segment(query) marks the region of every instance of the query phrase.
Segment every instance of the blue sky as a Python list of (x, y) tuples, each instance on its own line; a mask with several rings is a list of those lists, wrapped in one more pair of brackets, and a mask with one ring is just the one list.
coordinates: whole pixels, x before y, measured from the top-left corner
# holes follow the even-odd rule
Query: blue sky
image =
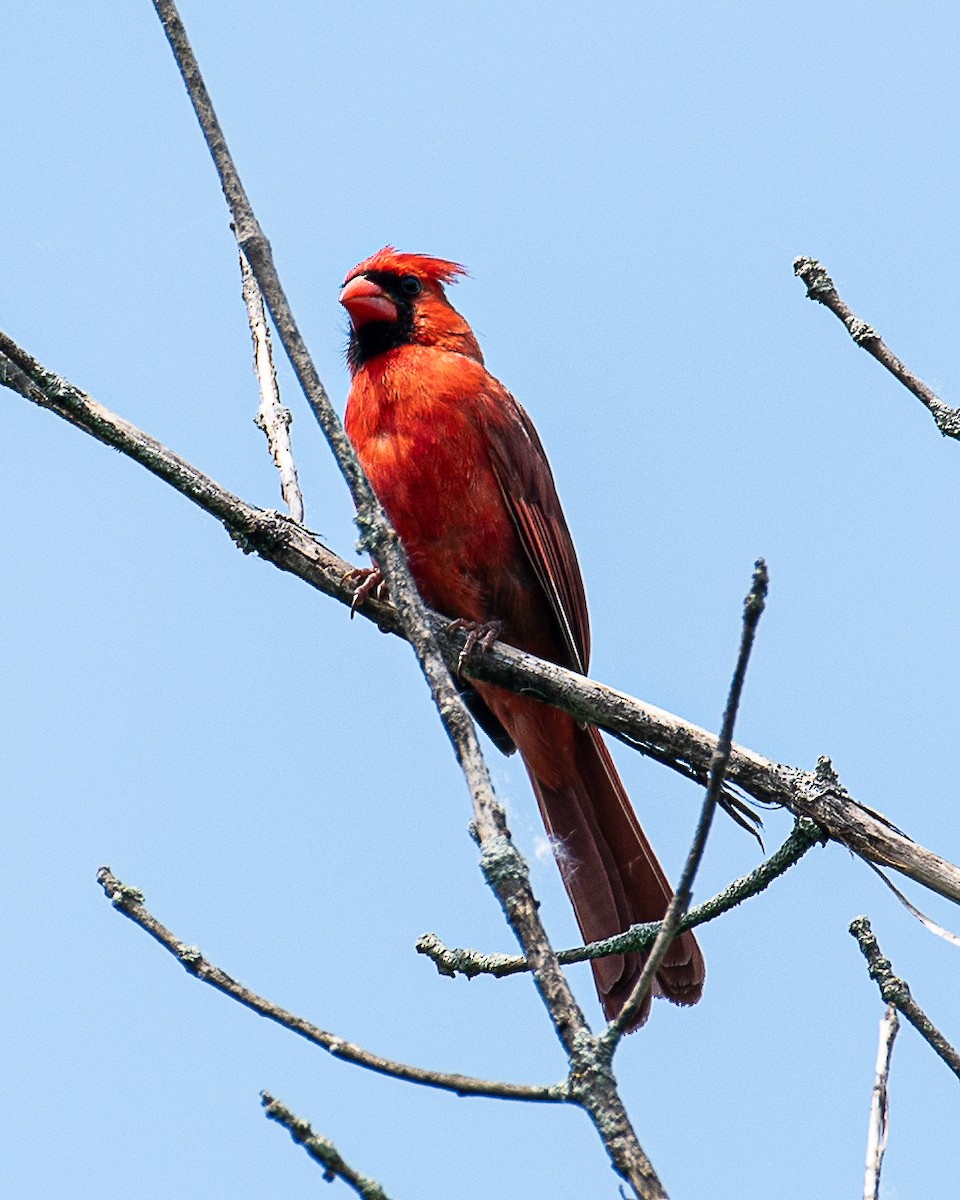
[[(591, 598), (595, 677), (715, 729), (736, 650), (741, 600), (758, 554), (768, 559), (771, 587), (736, 737), (767, 757), (806, 767), (829, 753), (849, 791), (947, 858), (960, 859), (955, 752), (959, 727), (956, 515), (960, 447), (941, 438), (919, 405), (852, 343), (791, 274), (795, 254), (819, 256), (849, 302), (946, 401), (958, 402), (955, 5), (610, 5), (593, 11), (490, 3), (466, 14), (444, 5), (199, 4), (181, 7), (227, 135), (324, 381), (341, 406), (347, 389), (338, 285), (347, 269), (386, 242), (463, 261), (472, 273), (451, 296), (477, 331), (489, 365), (532, 413), (550, 455)], [(445, 1069), (532, 1082), (559, 1079), (564, 1060), (528, 981), (439, 980), (412, 944), (428, 928), (451, 943), (511, 950), (510, 938), (478, 873), (464, 788), (408, 649), (261, 562), (240, 555), (218, 526), (133, 464), (5, 391), (2, 473), (2, 877), (6, 971), (0, 1049), (10, 1097), (4, 1189), (15, 1195), (301, 1197), (320, 1185), (317, 1170), (257, 1106), (264, 1087), (308, 1118), (393, 1196), (616, 1196), (616, 1180), (581, 1114), (428, 1094), (335, 1062), (195, 983), (107, 905), (94, 880), (101, 863), (144, 890), (155, 915), (235, 977), (319, 1024), (383, 1054)], [(20, 6), (8, 17), (1, 89), (6, 148), (1, 327), (39, 358), (255, 504), (278, 505), (276, 478), (252, 418), (257, 404), (232, 239), (213, 170), (150, 4)], [(766, 895), (702, 932), (709, 977), (703, 1004), (683, 1013), (662, 1004), (617, 1059), (617, 1074), (640, 1137), (672, 1196), (846, 1196), (859, 1188), (880, 1004), (846, 924), (861, 911), (945, 1035), (960, 1040), (956, 950), (924, 932), (864, 866), (834, 845), (814, 853)], [(895, 1047), (885, 1197), (948, 1194), (957, 1173), (957, 1084), (908, 1028)], [(285, 366), (280, 367), (311, 528), (348, 558), (356, 538), (347, 493)], [(698, 791), (615, 746), (625, 783), (671, 875), (678, 874), (699, 806)], [(520, 763), (490, 757), (556, 944), (577, 938)], [(710, 839), (698, 899), (755, 865), (757, 846), (724, 822)], [(913, 901), (956, 929), (956, 909), (910, 888)], [(599, 1016), (587, 971), (570, 972), (592, 1020)], [(786, 836), (788, 817), (767, 817), (769, 847)]]

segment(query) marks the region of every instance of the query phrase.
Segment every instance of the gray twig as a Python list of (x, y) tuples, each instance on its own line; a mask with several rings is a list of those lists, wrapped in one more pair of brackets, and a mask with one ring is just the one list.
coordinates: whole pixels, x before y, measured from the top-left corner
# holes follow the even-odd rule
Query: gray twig
[(331, 1141), (315, 1132), (306, 1120), (297, 1116), (265, 1090), (260, 1097), (267, 1117), (286, 1128), (295, 1142), (303, 1146), (309, 1156), (324, 1168), (323, 1178), (330, 1183), (338, 1177), (345, 1182), (364, 1200), (390, 1200), (378, 1183), (357, 1171), (346, 1163)]
[(238, 248), (242, 282), (242, 293), (247, 313), (253, 348), (253, 369), (258, 382), (260, 400), (254, 423), (264, 432), (272, 458), (280, 476), (281, 493), (292, 520), (302, 524), (304, 517), (304, 506), (290, 439), (291, 411), (281, 405), (273, 358), (269, 328), (261, 292), (243, 250)]
[(312, 1024), (252, 992), (205, 958), (197, 947), (184, 943), (154, 917), (146, 907), (142, 892), (121, 882), (107, 867), (101, 867), (96, 878), (113, 906), (152, 937), (178, 961), (191, 975), (253, 1011), (329, 1052), (335, 1057), (383, 1075), (460, 1095), (552, 1103), (568, 1099), (564, 1085), (540, 1086), (515, 1084), (485, 1080), (458, 1074), (433, 1071), (384, 1058)]
[[(677, 933), (700, 926), (729, 911), (744, 901), (757, 895), (799, 861), (808, 850), (824, 841), (824, 832), (807, 818), (800, 818), (781, 847), (763, 863), (745, 876), (733, 881), (713, 897), (687, 911), (679, 921)], [(426, 933), (417, 939), (416, 950), (434, 962), (440, 974), (451, 977), (462, 974), (469, 979), (485, 973), (499, 978), (528, 971), (529, 967), (521, 956), (481, 952), (465, 948), (448, 948), (435, 933)], [(558, 952), (558, 959), (563, 966), (617, 954), (647, 951), (654, 943), (661, 929), (661, 921), (633, 926), (625, 932), (582, 946)]]
[(639, 978), (629, 998), (602, 1036), (604, 1047), (612, 1054), (617, 1044), (633, 1023), (654, 980), (661, 961), (678, 930), (678, 926), (690, 904), (693, 883), (702, 858), (713, 817), (720, 797), (731, 752), (733, 731), (757, 626), (763, 611), (768, 587), (768, 577), (765, 562), (761, 559), (756, 562), (750, 591), (745, 599), (739, 652), (722, 721), (720, 737), (710, 765), (709, 782), (700, 817), (680, 880)]
[(909, 987), (905, 980), (894, 975), (890, 960), (884, 957), (867, 917), (861, 916), (854, 919), (849, 926), (850, 933), (855, 937), (868, 964), (869, 973), (876, 983), (885, 1002), (894, 1005), (904, 1018), (912, 1024), (955, 1075), (960, 1079), (960, 1055), (933, 1024), (912, 997)]
[(899, 1027), (895, 1006), (888, 1004), (884, 1015), (881, 1019), (874, 1082), (871, 1097), (864, 1182), (864, 1200), (879, 1200), (880, 1179), (883, 1156), (886, 1148), (888, 1129), (888, 1080), (893, 1046)]
[(795, 259), (793, 265), (794, 272), (807, 286), (808, 298), (824, 305), (842, 321), (854, 342), (868, 352), (902, 384), (921, 401), (931, 414), (943, 436), (960, 439), (960, 409), (947, 405), (921, 380), (906, 368), (885, 344), (876, 330), (854, 314), (838, 294), (834, 283), (821, 263), (809, 257), (801, 256)]

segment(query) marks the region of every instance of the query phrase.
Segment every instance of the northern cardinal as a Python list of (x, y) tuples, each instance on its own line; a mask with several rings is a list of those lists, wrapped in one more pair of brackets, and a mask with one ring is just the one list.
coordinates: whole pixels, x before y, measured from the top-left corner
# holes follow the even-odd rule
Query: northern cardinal
[[(581, 673), (587, 670), (590, 639), (585, 595), (575, 551), (541, 442), (527, 414), (505, 388), (485, 370), (481, 350), (467, 322), (450, 304), (443, 289), (465, 270), (451, 261), (398, 252), (388, 245), (348, 273), (339, 300), (349, 314), (351, 329), (347, 355), (352, 378), (344, 426), (371, 484), (401, 539), (417, 587), (427, 606), (523, 650)], [(662, 917), (673, 893), (635, 814), (599, 731), (533, 699), (472, 680), (463, 695), (476, 719), (502, 751), (519, 748), (584, 939), (589, 942)], [(680, 1005), (695, 1004), (703, 991), (704, 963), (694, 936), (688, 931), (672, 943), (658, 972), (656, 991)], [(595, 981), (606, 1017), (616, 1016), (640, 975), (642, 956), (630, 954), (593, 961)], [(649, 998), (636, 1024), (647, 1018)]]

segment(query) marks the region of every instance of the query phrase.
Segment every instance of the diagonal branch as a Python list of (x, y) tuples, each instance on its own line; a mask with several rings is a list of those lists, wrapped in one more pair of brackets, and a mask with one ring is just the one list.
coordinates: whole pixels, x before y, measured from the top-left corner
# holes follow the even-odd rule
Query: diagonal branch
[(346, 1163), (331, 1141), (316, 1133), (305, 1119), (298, 1117), (265, 1090), (260, 1097), (267, 1117), (287, 1129), (294, 1141), (303, 1146), (308, 1155), (324, 1168), (324, 1179), (329, 1182), (339, 1178), (349, 1185), (362, 1200), (390, 1200), (378, 1183), (357, 1171)]
[[(824, 841), (823, 831), (807, 818), (800, 818), (782, 846), (767, 860), (745, 876), (732, 882), (715, 896), (686, 912), (679, 922), (678, 932), (695, 928), (719, 917), (744, 901), (757, 895), (799, 861), (808, 850)], [(428, 933), (417, 939), (416, 950), (432, 960), (441, 975), (452, 977), (462, 974), (469, 979), (485, 973), (499, 978), (528, 971), (529, 967), (523, 957), (498, 953), (486, 953), (464, 948), (447, 948), (436, 934)], [(656, 922), (637, 925), (612, 937), (557, 953), (562, 966), (617, 954), (647, 951), (657, 938), (662, 923)]]
[(475, 806), (475, 819), (482, 839), (503, 836), (506, 828), (502, 811), (495, 800), (476, 736), (442, 657), (397, 539), (363, 472), (302, 337), (278, 275), (269, 243), (254, 215), (175, 4), (170, 0), (153, 0), (219, 176), (239, 246), (249, 264), (272, 317), (278, 335), (307, 400), (329, 444), (354, 501), (357, 521), (364, 547), (375, 556), (390, 589), (405, 634), (415, 650), (467, 780)]
[(708, 835), (720, 796), (731, 752), (733, 731), (757, 627), (764, 608), (768, 586), (766, 563), (761, 559), (755, 565), (751, 589), (744, 602), (740, 647), (722, 723), (719, 741), (711, 762), (709, 782), (693, 841), (680, 879), (637, 983), (621, 1011), (610, 1023), (602, 1038), (605, 1051), (611, 1055), (640, 1012), (644, 999), (654, 982), (658, 968), (678, 931), (678, 927), (690, 904), (693, 883), (704, 852)]
[(583, 1062), (585, 1040), (591, 1036), (588, 1026), (564, 976), (541, 921), (525, 861), (512, 844), (502, 808), (496, 800), (474, 726), (456, 688), (429, 617), (412, 580), (400, 543), (360, 466), (300, 334), (277, 273), (270, 246), (257, 221), (235, 167), (174, 0), (153, 0), (219, 175), (240, 247), (250, 264), (269, 309), (278, 334), (314, 415), (322, 428), (353, 498), (363, 546), (372, 554), (390, 590), (404, 633), (415, 651), (470, 792), (474, 815), (473, 823), (481, 849), (481, 869), (532, 968), (533, 979), (570, 1061), (572, 1073), (592, 1081), (578, 1097), (597, 1129), (616, 1171), (645, 1199), (664, 1196), (663, 1189), (629, 1122), (610, 1070)]
[(795, 259), (793, 265), (794, 272), (807, 286), (807, 297), (824, 305), (842, 321), (854, 342), (870, 354), (923, 403), (930, 413), (942, 435), (960, 440), (960, 409), (947, 405), (921, 380), (906, 368), (885, 344), (876, 330), (854, 314), (839, 295), (832, 280), (820, 262), (808, 257), (802, 256)]
[(565, 1085), (538, 1086), (513, 1084), (430, 1070), (386, 1059), (314, 1025), (261, 997), (235, 980), (204, 958), (198, 948), (182, 942), (146, 909), (142, 892), (117, 880), (108, 867), (101, 867), (96, 878), (116, 909), (146, 932), (181, 963), (188, 973), (258, 1014), (278, 1024), (338, 1058), (383, 1075), (460, 1095), (552, 1103), (568, 1100)]
[(911, 1023), (956, 1076), (960, 1079), (960, 1055), (930, 1020), (925, 1013), (913, 999), (908, 985), (905, 980), (894, 975), (891, 962), (883, 955), (868, 919), (862, 916), (851, 921), (849, 930), (856, 939), (868, 964), (869, 974), (877, 984), (884, 1001), (895, 1006), (905, 1019)]
[[(355, 587), (346, 579), (353, 567), (328, 549), (307, 530), (279, 514), (249, 505), (155, 440), (41, 364), (0, 331), (0, 383), (132, 458), (223, 524), (244, 552), (252, 552), (350, 608)], [(812, 773), (774, 762), (744, 747), (733, 745), (726, 780), (760, 803), (786, 806), (795, 816), (813, 819), (827, 836), (868, 861), (894, 869), (955, 903), (960, 903), (960, 869), (907, 837), (888, 821), (848, 795), (825, 758)], [(705, 784), (718, 740), (711, 733), (653, 705), (498, 642), (488, 652), (470, 662), (468, 672), (474, 677), (531, 695), (625, 739), (634, 749)], [(383, 629), (404, 637), (395, 608), (370, 596), (357, 610)], [(443, 630), (439, 636), (447, 664), (455, 664), (464, 645), (464, 635)]]

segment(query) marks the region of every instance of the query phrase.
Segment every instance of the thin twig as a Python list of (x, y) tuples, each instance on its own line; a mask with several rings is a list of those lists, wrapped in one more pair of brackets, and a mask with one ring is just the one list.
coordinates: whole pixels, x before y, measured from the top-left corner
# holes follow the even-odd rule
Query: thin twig
[(808, 257), (802, 256), (795, 259), (793, 265), (794, 272), (807, 286), (807, 297), (824, 305), (842, 321), (854, 342), (868, 352), (902, 384), (921, 401), (931, 414), (943, 436), (960, 439), (960, 409), (947, 405), (921, 380), (906, 368), (884, 343), (877, 331), (853, 313), (839, 295), (834, 283), (820, 262)]
[(867, 918), (861, 915), (852, 921), (849, 928), (851, 933), (855, 937), (868, 964), (869, 973), (876, 983), (885, 1002), (894, 1005), (904, 1018), (912, 1024), (956, 1076), (960, 1080), (960, 1055), (933, 1024), (912, 997), (908, 983), (893, 974), (891, 961), (884, 957)]
[(931, 919), (913, 904), (908, 898), (887, 876), (883, 871), (872, 863), (866, 863), (913, 917), (929, 932), (941, 938), (956, 947), (960, 948), (960, 937)]
[(568, 1099), (564, 1085), (541, 1086), (513, 1084), (480, 1079), (458, 1074), (432, 1071), (383, 1058), (314, 1025), (261, 997), (206, 960), (197, 947), (182, 942), (146, 909), (142, 892), (118, 880), (106, 866), (98, 871), (97, 878), (107, 897), (116, 909), (146, 932), (181, 963), (188, 973), (246, 1007), (329, 1052), (335, 1057), (386, 1076), (462, 1095), (550, 1103), (562, 1102)]
[(893, 1046), (899, 1027), (895, 1006), (888, 1004), (884, 1015), (881, 1019), (874, 1081), (871, 1097), (864, 1183), (864, 1200), (879, 1200), (880, 1179), (883, 1156), (886, 1148), (888, 1131), (888, 1080)]
[[(282, 515), (247, 504), (147, 434), (114, 413), (40, 363), (0, 331), (0, 383), (101, 441), (125, 453), (221, 523), (244, 552), (252, 552), (350, 608), (355, 588), (348, 577), (354, 566), (337, 556), (308, 531)], [(811, 772), (774, 762), (745, 747), (733, 745), (726, 780), (760, 803), (782, 806), (817, 823), (830, 838), (870, 862), (890, 867), (954, 902), (960, 904), (960, 868), (914, 842), (877, 813), (856, 801), (842, 787), (826, 758)], [(476, 678), (530, 695), (623, 738), (634, 749), (705, 784), (718, 741), (713, 734), (666, 711), (583, 676), (498, 642), (486, 653), (469, 661), (466, 672)], [(384, 630), (404, 637), (396, 609), (371, 595), (357, 610)], [(454, 667), (463, 649), (465, 634), (447, 631), (447, 620), (434, 616), (446, 662)]]
[(732, 737), (756, 630), (764, 608), (768, 586), (766, 563), (761, 559), (756, 562), (750, 591), (744, 601), (741, 640), (736, 664), (722, 721), (720, 738), (711, 763), (709, 783), (696, 830), (679, 883), (633, 991), (620, 1012), (610, 1023), (601, 1039), (611, 1055), (619, 1041), (635, 1022), (665, 954), (678, 931), (679, 922), (689, 907), (693, 885), (705, 848), (711, 824), (721, 793), (732, 746)]
[[(698, 927), (729, 911), (744, 901), (757, 895), (799, 861), (808, 850), (824, 841), (824, 833), (813, 822), (801, 817), (781, 847), (763, 863), (748, 874), (732, 882), (713, 897), (686, 912), (677, 926), (677, 933)], [(463, 974), (467, 979), (486, 974), (499, 978), (524, 972), (530, 968), (521, 956), (493, 953), (482, 953), (473, 949), (447, 947), (435, 933), (427, 933), (417, 939), (416, 950), (433, 961), (441, 975), (452, 977)], [(644, 953), (653, 945), (661, 927), (661, 921), (634, 926), (612, 937), (558, 952), (558, 959), (563, 966), (613, 955), (634, 952)]]
[(242, 293), (247, 313), (253, 347), (253, 369), (258, 382), (260, 400), (254, 423), (264, 432), (272, 458), (280, 476), (281, 493), (292, 520), (301, 524), (304, 519), (304, 506), (290, 439), (291, 411), (281, 405), (273, 358), (270, 334), (262, 294), (241, 247), (238, 251), (242, 282)]
[(315, 1132), (306, 1120), (297, 1116), (265, 1090), (260, 1097), (267, 1117), (286, 1128), (295, 1142), (303, 1146), (309, 1156), (324, 1168), (323, 1178), (330, 1183), (339, 1177), (350, 1186), (362, 1200), (390, 1200), (378, 1183), (357, 1171), (346, 1163), (331, 1141)]

